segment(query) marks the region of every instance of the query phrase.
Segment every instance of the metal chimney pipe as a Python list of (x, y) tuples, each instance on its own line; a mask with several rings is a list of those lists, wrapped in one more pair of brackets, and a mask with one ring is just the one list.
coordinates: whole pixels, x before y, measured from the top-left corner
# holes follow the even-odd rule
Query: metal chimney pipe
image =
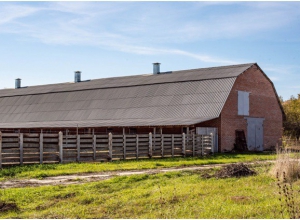
[(81, 72), (79, 71), (75, 71), (75, 78), (74, 82), (76, 83), (81, 82)]
[(156, 62), (158, 63), (153, 63), (153, 74), (159, 74), (160, 72), (160, 63)]
[(21, 88), (21, 80), (22, 79), (18, 78), (16, 79), (15, 80), (15, 89), (17, 89)]

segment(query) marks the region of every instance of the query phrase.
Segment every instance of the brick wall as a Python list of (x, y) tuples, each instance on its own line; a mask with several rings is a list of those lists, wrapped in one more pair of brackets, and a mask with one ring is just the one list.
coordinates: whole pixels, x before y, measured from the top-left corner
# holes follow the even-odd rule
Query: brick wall
[(263, 127), (264, 140), (263, 141), (265, 150), (273, 146), (275, 146), (282, 134), (282, 113), (273, 88), (271, 84), (260, 70), (255, 65), (237, 78), (221, 113), (220, 119), (221, 125), (219, 130), (220, 140), (220, 146), (222, 151), (227, 150), (232, 150), (235, 142), (235, 129), (243, 129), (247, 140), (247, 122), (244, 116), (238, 116), (238, 91), (243, 91), (250, 92), (249, 99), (249, 117), (264, 118)]

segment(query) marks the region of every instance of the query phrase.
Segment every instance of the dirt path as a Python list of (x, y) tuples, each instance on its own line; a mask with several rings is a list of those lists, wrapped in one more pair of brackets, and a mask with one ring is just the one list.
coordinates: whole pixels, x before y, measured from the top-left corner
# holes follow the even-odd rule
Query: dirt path
[[(96, 181), (109, 179), (118, 176), (127, 176), (141, 174), (154, 174), (167, 172), (178, 171), (185, 171), (202, 170), (220, 167), (224, 166), (229, 164), (216, 164), (212, 165), (202, 165), (190, 167), (170, 168), (155, 169), (137, 170), (120, 171), (106, 172), (94, 173), (80, 174), (66, 175), (62, 176), (48, 177), (41, 179), (13, 180), (0, 182), (1, 185), (0, 188), (4, 189), (7, 188), (14, 188), (25, 187), (29, 186), (34, 187), (46, 185), (60, 185), (79, 184)], [(275, 161), (262, 161), (264, 162), (246, 163), (248, 164), (269, 163)]]

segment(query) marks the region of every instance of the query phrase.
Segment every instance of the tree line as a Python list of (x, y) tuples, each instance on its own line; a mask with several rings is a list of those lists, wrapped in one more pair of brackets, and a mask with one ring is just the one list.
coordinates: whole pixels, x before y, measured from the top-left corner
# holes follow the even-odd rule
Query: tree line
[(294, 138), (299, 138), (300, 136), (300, 95), (299, 93), (297, 98), (293, 96), (288, 100), (287, 101), (283, 101), (282, 97), (280, 97), (281, 102), (285, 113), (286, 117), (283, 123), (284, 129), (284, 135), (290, 136)]

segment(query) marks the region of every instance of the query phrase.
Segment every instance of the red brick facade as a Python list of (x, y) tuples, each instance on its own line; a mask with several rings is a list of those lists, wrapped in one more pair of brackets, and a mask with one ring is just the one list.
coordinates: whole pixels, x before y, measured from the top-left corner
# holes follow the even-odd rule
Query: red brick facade
[[(257, 66), (253, 65), (249, 70), (238, 76), (218, 119), (216, 119), (202, 123), (196, 126), (207, 127), (217, 127), (219, 135), (219, 151), (233, 150), (235, 140), (235, 129), (244, 129), (247, 140), (247, 121), (244, 117), (264, 118), (263, 127), (263, 148), (268, 149), (273, 146), (276, 146), (282, 136), (282, 126), (283, 114), (275, 92), (271, 83)], [(238, 115), (238, 91), (242, 91), (249, 92), (249, 116), (244, 116)]]

